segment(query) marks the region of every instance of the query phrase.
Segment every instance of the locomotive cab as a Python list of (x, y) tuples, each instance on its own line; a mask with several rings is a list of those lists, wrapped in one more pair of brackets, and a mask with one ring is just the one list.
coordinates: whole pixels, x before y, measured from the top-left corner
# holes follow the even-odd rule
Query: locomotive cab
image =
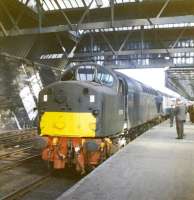
[[(121, 131), (125, 115), (124, 98), (123, 94), (124, 88), (122, 81), (117, 78), (112, 71), (102, 66), (85, 64), (86, 65), (79, 65), (69, 69), (64, 73), (60, 81), (50, 85), (41, 91), (39, 98), (40, 124), (40, 134), (43, 135), (59, 136), (78, 137), (104, 137), (113, 135)], [(114, 121), (114, 127), (112, 124)]]

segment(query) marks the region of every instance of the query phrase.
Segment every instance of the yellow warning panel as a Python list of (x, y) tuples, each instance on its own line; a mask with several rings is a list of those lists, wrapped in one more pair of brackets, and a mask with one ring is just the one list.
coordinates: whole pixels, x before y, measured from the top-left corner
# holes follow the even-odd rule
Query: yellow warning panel
[(41, 136), (45, 135), (54, 136), (79, 137), (95, 137), (96, 123), (96, 119), (91, 113), (87, 113), (67, 112), (45, 112), (41, 118), (40, 124)]

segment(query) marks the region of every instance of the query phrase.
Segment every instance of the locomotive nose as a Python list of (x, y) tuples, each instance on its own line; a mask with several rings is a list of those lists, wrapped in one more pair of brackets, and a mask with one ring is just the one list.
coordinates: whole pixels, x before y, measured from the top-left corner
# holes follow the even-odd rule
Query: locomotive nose
[(59, 83), (52, 88), (52, 92), (49, 96), (46, 89), (40, 96), (48, 95), (47, 101), (43, 103), (42, 107), (44, 107), (44, 113), (41, 119), (41, 124), (40, 122), (41, 130), (42, 135), (46, 134), (59, 135), (64, 135), (72, 137), (94, 137), (97, 129), (97, 122), (100, 115), (101, 101), (101, 97), (96, 86), (91, 86), (91, 84), (84, 83), (78, 84), (74, 81), (66, 83)]
[(95, 87), (91, 87), (91, 85), (87, 85), (86, 82), (84, 85), (78, 84), (80, 85), (72, 84), (66, 84), (61, 87), (58, 86), (58, 87), (54, 89), (53, 99), (60, 109), (64, 111), (83, 112), (89, 112), (96, 116), (99, 114), (99, 96), (98, 92)]

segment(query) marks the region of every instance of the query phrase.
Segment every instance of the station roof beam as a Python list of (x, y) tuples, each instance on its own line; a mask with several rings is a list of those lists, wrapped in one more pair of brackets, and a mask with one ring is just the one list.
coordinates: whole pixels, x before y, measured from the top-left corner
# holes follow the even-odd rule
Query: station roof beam
[[(136, 19), (116, 20), (114, 22), (114, 30), (111, 30), (116, 32), (117, 28), (121, 28), (132, 29), (133, 27), (138, 29), (138, 27), (144, 26), (144, 29), (153, 29), (168, 28), (168, 24), (170, 28), (176, 28), (181, 27), (179, 28), (186, 27), (190, 27), (194, 26), (194, 15), (187, 15), (183, 16), (167, 17), (156, 18), (152, 18), (150, 19), (154, 25), (152, 26), (151, 27), (147, 19)], [(42, 27), (41, 32), (39, 32), (39, 28), (32, 28), (20, 29), (20, 31), (13, 31), (7, 30), (10, 36), (24, 35), (28, 35), (40, 33), (43, 34), (47, 33), (51, 33), (69, 31), (71, 30), (68, 25), (66, 25), (60, 24), (62, 25), (50, 26)], [(92, 31), (100, 30), (102, 31), (106, 29), (110, 32), (112, 27), (110, 21), (104, 21), (102, 22), (83, 23), (79, 23), (79, 30)], [(74, 30), (76, 30), (77, 26), (78, 25), (72, 25)], [(0, 37), (4, 36), (2, 32), (0, 32)]]

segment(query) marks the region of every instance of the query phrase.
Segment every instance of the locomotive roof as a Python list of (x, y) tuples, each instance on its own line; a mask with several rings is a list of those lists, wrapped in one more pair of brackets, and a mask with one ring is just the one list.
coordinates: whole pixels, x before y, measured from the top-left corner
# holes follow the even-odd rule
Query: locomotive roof
[[(111, 69), (105, 66), (100, 65), (95, 63), (82, 63), (80, 64), (75, 65), (71, 67), (69, 67), (67, 68), (62, 76), (66, 74), (69, 70), (77, 68), (80, 66), (94, 66), (101, 67), (107, 70), (107, 72), (112, 73), (110, 74), (114, 76), (114, 78), (119, 76), (125, 79), (128, 85), (129, 90), (143, 92), (154, 95), (168, 96), (170, 96), (158, 90), (154, 89), (151, 87), (146, 85), (139, 81), (127, 76), (127, 75), (124, 74), (117, 71)], [(114, 85), (118, 85), (115, 82), (115, 81), (117, 82), (115, 78), (114, 82)]]

